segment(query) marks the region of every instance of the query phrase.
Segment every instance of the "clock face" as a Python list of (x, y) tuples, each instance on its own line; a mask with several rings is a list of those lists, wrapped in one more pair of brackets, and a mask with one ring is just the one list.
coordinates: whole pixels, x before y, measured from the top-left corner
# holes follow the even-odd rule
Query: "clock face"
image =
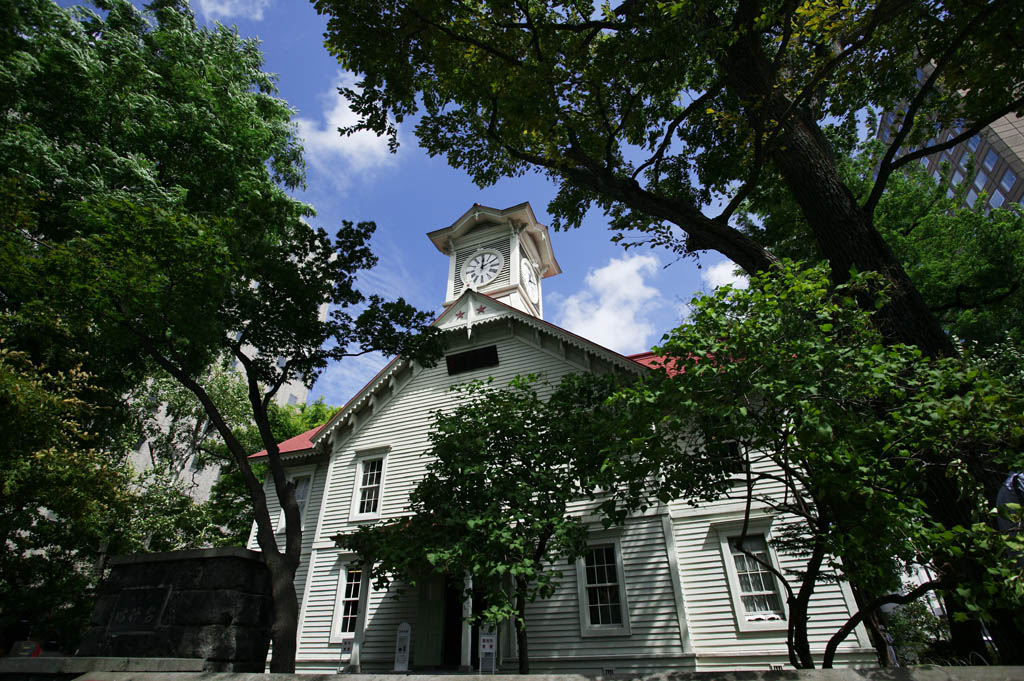
[(532, 302), (537, 305), (539, 299), (539, 281), (535, 270), (531, 264), (526, 260), (521, 260), (520, 277), (521, 284)]
[(461, 274), (463, 282), (473, 288), (485, 285), (495, 279), (501, 270), (504, 263), (504, 259), (500, 252), (492, 249), (485, 249), (477, 252), (468, 259), (463, 266)]

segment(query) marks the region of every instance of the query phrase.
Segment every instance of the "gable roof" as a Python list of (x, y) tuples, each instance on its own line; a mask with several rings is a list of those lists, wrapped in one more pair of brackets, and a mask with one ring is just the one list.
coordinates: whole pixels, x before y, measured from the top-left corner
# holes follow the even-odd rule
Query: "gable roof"
[[(547, 326), (556, 331), (600, 349), (607, 353), (626, 359), (640, 366), (655, 370), (664, 367), (664, 358), (650, 351), (628, 355), (621, 355), (548, 322), (535, 318), (531, 318), (535, 321)], [(335, 419), (331, 418), (328, 422), (278, 444), (281, 455), (309, 451), (314, 448), (314, 438), (320, 431), (325, 429)], [(400, 357), (395, 357), (339, 410), (335, 416), (340, 416), (358, 398), (363, 395), (382, 375), (399, 362)], [(486, 297), (490, 301), (510, 310), (517, 311), (501, 302), (490, 298), (481, 293), (476, 295)], [(447, 310), (433, 324), (437, 324), (448, 314), (449, 310), (457, 307), (459, 300)], [(268, 455), (265, 449), (250, 456), (250, 458), (260, 458)], [(676, 372), (668, 369), (671, 375)], [(466, 298), (465, 293), (459, 299)]]
[[(449, 333), (464, 332), (471, 336), (474, 327), (509, 319), (559, 337), (582, 350), (628, 370), (642, 371), (650, 366), (609, 349), (555, 325), (528, 314), (479, 292), (468, 289), (431, 324)], [(310, 438), (312, 448), (325, 439), (354, 413), (360, 410), (377, 391), (388, 384), (391, 379), (408, 365), (408, 361), (397, 355), (359, 391), (325, 424)]]

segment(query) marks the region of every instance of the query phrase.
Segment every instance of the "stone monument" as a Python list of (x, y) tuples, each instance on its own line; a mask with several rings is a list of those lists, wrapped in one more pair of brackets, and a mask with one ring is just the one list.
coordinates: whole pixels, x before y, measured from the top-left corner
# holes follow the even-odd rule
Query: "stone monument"
[(89, 628), (78, 652), (78, 656), (148, 658), (201, 658), (207, 671), (263, 672), (265, 668), (272, 616), (269, 573), (259, 553), (238, 547), (125, 556), (112, 559), (110, 573), (101, 585)]

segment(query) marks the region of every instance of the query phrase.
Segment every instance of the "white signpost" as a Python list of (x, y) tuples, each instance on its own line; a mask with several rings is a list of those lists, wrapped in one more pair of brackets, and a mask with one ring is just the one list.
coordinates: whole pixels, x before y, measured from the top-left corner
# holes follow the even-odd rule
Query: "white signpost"
[(403, 622), (398, 626), (396, 638), (395, 653), (394, 671), (399, 672), (404, 672), (408, 671), (409, 663), (411, 628), (409, 623)]
[(480, 673), (489, 673), (493, 674), (496, 670), (497, 633), (481, 631), (479, 635), (479, 651)]

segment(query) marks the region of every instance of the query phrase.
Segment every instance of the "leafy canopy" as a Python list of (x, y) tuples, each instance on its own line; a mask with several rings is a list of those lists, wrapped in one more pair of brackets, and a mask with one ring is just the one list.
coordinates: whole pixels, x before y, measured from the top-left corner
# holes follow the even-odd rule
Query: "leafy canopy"
[[(1013, 205), (985, 212), (979, 200), (974, 209), (965, 205), (965, 196), (978, 171), (973, 156), (965, 152), (953, 164), (951, 157), (938, 181), (919, 164), (913, 163), (891, 177), (876, 209), (876, 225), (930, 308), (948, 332), (985, 350), (1005, 342), (1019, 344), (1024, 337), (1021, 315), (1024, 304), (1020, 274), (1024, 269), (1024, 211)], [(817, 263), (823, 260), (820, 249), (807, 237), (807, 221), (779, 177), (769, 176), (747, 201), (740, 216), (741, 228), (780, 256)], [(856, 130), (837, 126), (826, 131), (839, 153), (839, 165), (844, 180), (857, 197), (864, 198), (868, 193), (885, 146), (876, 140), (856, 144)]]
[(31, 362), (26, 353), (13, 350), (0, 342), (0, 542), (5, 548), (0, 554), (0, 630), (7, 645), (7, 635), (21, 620), (31, 619), (33, 635), (67, 645), (77, 639), (78, 629), (86, 624), (92, 603), (80, 596), (94, 584), (94, 563), (108, 548), (108, 540), (130, 516), (132, 496), (128, 489), (130, 470), (96, 446), (97, 435), (88, 429), (95, 407), (82, 397), (93, 393), (92, 378), (80, 368), (52, 373)]
[[(799, 665), (813, 665), (806, 639), (807, 602), (817, 581), (840, 577), (877, 596), (898, 590), (906, 566), (923, 565), (947, 575), (950, 562), (968, 555), (988, 568), (979, 582), (949, 583), (977, 614), (1024, 600), (1020, 569), (1013, 555), (1023, 547), (1018, 537), (1001, 534), (994, 527), (983, 487), (993, 475), (1000, 479), (1023, 465), (1024, 435), (1021, 395), (1009, 392), (1001, 382), (959, 359), (929, 359), (914, 347), (886, 344), (862, 305), (865, 297), (883, 303), (877, 277), (856, 275), (848, 285), (833, 286), (823, 266), (805, 269), (787, 262), (751, 280), (749, 290), (723, 287), (694, 299), (688, 322), (667, 335), (659, 349), (667, 370), (656, 380), (622, 392), (618, 398), (643, 422), (659, 423), (651, 438), (675, 432), (686, 445), (686, 454), (644, 459), (666, 497), (687, 498), (693, 495), (692, 467), (704, 461), (742, 462), (722, 496), (745, 502), (749, 511), (778, 517), (778, 543), (807, 561), (799, 572), (789, 576), (790, 643), (807, 651)], [(954, 525), (935, 513), (934, 480), (955, 480), (965, 510)]]
[[(685, 252), (711, 248), (721, 251), (748, 270), (761, 269), (772, 261), (728, 222), (745, 195), (767, 174), (780, 169), (794, 127), (803, 126), (815, 138), (826, 121), (850, 120), (867, 105), (905, 113), (906, 128), (884, 164), (876, 187), (880, 193), (891, 171), (925, 153), (894, 154), (902, 146), (918, 145), (933, 135), (933, 124), (984, 122), (1023, 105), (1013, 94), (1020, 83), (1022, 12), (1018, 3), (931, 2), (898, 0), (723, 2), (632, 0), (596, 4), (582, 1), (462, 2), (312, 0), (318, 11), (328, 17), (326, 45), (345, 67), (362, 75), (358, 89), (346, 90), (362, 120), (356, 127), (389, 134), (396, 145), (396, 124), (418, 113), (418, 140), (431, 154), (444, 154), (452, 166), (465, 169), (481, 186), (537, 168), (559, 182), (560, 192), (550, 207), (557, 227), (577, 226), (591, 204), (608, 211), (619, 240), (639, 230), (641, 238)], [(934, 64), (934, 77), (922, 82), (915, 72)], [(726, 207), (714, 217), (706, 217), (722, 198)]]
[[(125, 0), (102, 0), (96, 10), (61, 8), (46, 0), (0, 0), (4, 29), (0, 35), (0, 191), (13, 199), (0, 232), (0, 308), (6, 340), (52, 370), (67, 366), (75, 352), (90, 359), (85, 366), (113, 402), (159, 367), (196, 395), (231, 455), (252, 499), (260, 545), (276, 584), (273, 671), (293, 670), (297, 603), (292, 584), (302, 542), (296, 503), (279, 458), (267, 411), (279, 387), (291, 379), (311, 383), (330, 361), (372, 350), (426, 359), (437, 354), (436, 334), (428, 329), (429, 317), (403, 302), (365, 296), (355, 287), (357, 273), (376, 264), (369, 247), (373, 223), (343, 223), (333, 237), (308, 222), (314, 211), (288, 193), (302, 186), (304, 165), (289, 106), (276, 95), (273, 76), (264, 72), (257, 41), (241, 39), (233, 29), (199, 27), (184, 1), (158, 0), (142, 12)], [(267, 511), (263, 487), (249, 465), (246, 448), (204, 384), (206, 369), (225, 355), (242, 367), (250, 414), (269, 457), (274, 490), (282, 502), (288, 528), (282, 552)], [(58, 319), (68, 333), (52, 332)], [(319, 318), (322, 307), (331, 306), (328, 318)]]

